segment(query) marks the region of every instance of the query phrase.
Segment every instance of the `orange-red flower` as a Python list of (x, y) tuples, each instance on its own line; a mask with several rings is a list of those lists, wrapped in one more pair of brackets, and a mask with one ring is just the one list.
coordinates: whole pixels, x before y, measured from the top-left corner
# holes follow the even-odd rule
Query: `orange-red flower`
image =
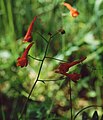
[(82, 57), (80, 60), (74, 61), (70, 63), (61, 63), (55, 72), (63, 74), (64, 73), (68, 71), (70, 67), (74, 66), (74, 65), (78, 64), (86, 59), (86, 57)]
[(17, 59), (17, 65), (16, 63), (17, 66), (26, 67), (28, 65), (28, 61), (27, 56), (30, 49), (34, 43), (32, 43), (34, 42), (30, 43), (24, 51), (22, 55), (22, 56)]
[(68, 73), (64, 73), (66, 74), (62, 74), (66, 76), (74, 82), (76, 83), (81, 77), (81, 74), (75, 73), (70, 74)]
[(85, 57), (81, 58), (80, 60), (74, 61), (70, 63), (61, 63), (55, 72), (57, 73), (64, 74), (62, 75), (66, 76), (74, 82), (78, 82), (77, 81), (81, 76), (81, 74), (75, 73), (70, 74), (66, 72), (70, 69), (69, 68), (75, 65), (80, 63), (81, 62), (82, 62), (87, 58)]
[(70, 11), (70, 12), (73, 17), (77, 17), (79, 14), (80, 13), (69, 4), (65, 2), (64, 3), (63, 5), (67, 7)]
[(36, 15), (30, 24), (30, 26), (29, 26), (26, 34), (23, 40), (23, 42), (31, 42), (32, 40), (32, 33), (34, 22), (36, 21), (37, 17)]

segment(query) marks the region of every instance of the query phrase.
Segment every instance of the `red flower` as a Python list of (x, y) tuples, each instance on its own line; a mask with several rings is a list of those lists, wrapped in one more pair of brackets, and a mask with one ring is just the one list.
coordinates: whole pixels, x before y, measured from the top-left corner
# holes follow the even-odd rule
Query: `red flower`
[(79, 80), (81, 76), (81, 74), (75, 73), (70, 74), (66, 72), (69, 70), (70, 66), (71, 67), (77, 64), (78, 64), (86, 59), (86, 57), (81, 58), (80, 60), (71, 62), (72, 63), (61, 63), (55, 72), (58, 73), (62, 74), (66, 76), (74, 82), (77, 82), (78, 78)]
[(31, 42), (32, 40), (32, 33), (34, 22), (36, 21), (37, 17), (38, 16), (35, 16), (31, 23), (30, 24), (30, 25), (24, 38), (23, 42)]
[(66, 73), (64, 74), (62, 74), (66, 76), (74, 82), (76, 83), (80, 78), (81, 76), (81, 74), (75, 73), (70, 74)]
[(69, 4), (64, 2), (64, 4), (63, 5), (67, 7), (70, 11), (70, 12), (73, 17), (77, 17), (79, 14), (80, 13)]
[(29, 44), (23, 53), (22, 56), (17, 59), (17, 65), (16, 63), (17, 66), (26, 67), (28, 65), (28, 61), (27, 56), (30, 49), (34, 43), (33, 42)]
[(58, 68), (55, 72), (57, 73), (61, 73), (62, 74), (68, 71), (70, 67), (74, 66), (74, 65), (78, 64), (86, 59), (86, 57), (81, 58), (80, 60), (71, 62), (72, 63), (61, 63)]

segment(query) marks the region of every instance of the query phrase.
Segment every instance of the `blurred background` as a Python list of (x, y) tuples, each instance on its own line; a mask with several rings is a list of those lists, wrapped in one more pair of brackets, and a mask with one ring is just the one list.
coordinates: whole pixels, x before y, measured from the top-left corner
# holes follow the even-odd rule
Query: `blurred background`
[[(70, 14), (69, 10), (61, 4), (65, 1), (63, 0), (0, 0), (0, 120), (16, 120), (20, 114), (23, 107), (25, 101), (28, 95), (37, 76), (40, 65), (40, 62), (28, 57), (29, 61), (29, 66), (22, 68), (16, 66), (16, 62), (17, 58), (21, 55), (28, 43), (22, 43), (23, 38), (31, 21), (33, 20), (34, 16), (39, 16), (34, 25), (33, 33), (33, 38), (34, 44), (29, 53), (31, 56), (42, 59), (44, 54), (46, 42), (42, 38), (37, 32), (41, 33), (48, 41), (49, 36), (48, 33), (55, 34), (58, 30), (62, 28), (65, 30), (65, 34), (59, 34), (54, 37), (50, 44), (47, 55), (49, 57), (54, 57), (59, 59), (64, 60), (72, 61), (80, 59), (81, 56), (86, 56), (87, 58), (83, 63), (78, 65), (72, 69), (70, 69), (70, 73), (75, 72), (81, 73), (82, 77), (77, 84), (72, 83), (72, 89), (73, 115), (75, 115), (77, 111), (89, 105), (103, 105), (103, 0), (66, 0), (65, 2), (69, 3), (78, 10), (80, 14), (77, 18), (73, 18)], [(24, 112), (23, 120), (35, 120), (33, 119), (42, 120), (65, 120), (70, 119), (70, 104), (69, 93), (70, 93), (68, 81), (63, 80), (59, 81), (54, 82), (54, 81), (43, 83), (39, 81), (36, 86), (31, 96), (27, 106)], [(45, 80), (54, 80), (62, 77), (60, 75), (56, 74), (55, 70), (58, 66), (60, 62), (49, 58), (45, 60), (40, 76), (40, 79)], [(92, 111), (98, 108), (91, 108), (88, 113), (92, 114)], [(98, 110), (101, 116), (102, 111), (100, 107)]]

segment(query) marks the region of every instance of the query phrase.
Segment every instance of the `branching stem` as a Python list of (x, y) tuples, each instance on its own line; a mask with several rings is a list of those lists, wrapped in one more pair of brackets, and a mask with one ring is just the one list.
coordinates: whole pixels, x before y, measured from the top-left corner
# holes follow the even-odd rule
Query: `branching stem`
[(71, 80), (69, 80), (69, 84), (70, 90), (69, 88), (70, 92), (69, 91), (70, 95), (69, 93), (70, 97), (70, 106), (71, 110), (70, 108), (71, 112), (71, 120), (73, 119), (72, 114), (72, 95), (71, 84)]
[(52, 57), (45, 57), (47, 58), (56, 60), (62, 62), (69, 62), (67, 61), (66, 61), (59, 59)]
[(40, 33), (39, 32), (35, 32), (40, 35), (46, 43), (48, 43), (47, 39)]
[(53, 81), (57, 81), (64, 80), (63, 77), (62, 79), (58, 79), (52, 80), (41, 80), (41, 79), (37, 81), (40, 81), (44, 83), (47, 82)]
[[(44, 56), (42, 60), (35, 58), (33, 58), (33, 57), (29, 55), (31, 57), (36, 60), (41, 61), (41, 63), (37, 77), (33, 85), (27, 98), (25, 102), (22, 110), (20, 115), (19, 120), (22, 118), (23, 114), (24, 111), (30, 97), (37, 82), (40, 81), (39, 78), (40, 74), (44, 61), (46, 57), (47, 52), (49, 45), (49, 44), (51, 40), (57, 33), (55, 34), (54, 35), (50, 37), (48, 41), (42, 36), (41, 37), (47, 41), (47, 45), (45, 51)], [(43, 82), (43, 81), (42, 80), (42, 82)]]
[(28, 55), (29, 57), (38, 61), (42, 61), (42, 60), (34, 57), (30, 55)]

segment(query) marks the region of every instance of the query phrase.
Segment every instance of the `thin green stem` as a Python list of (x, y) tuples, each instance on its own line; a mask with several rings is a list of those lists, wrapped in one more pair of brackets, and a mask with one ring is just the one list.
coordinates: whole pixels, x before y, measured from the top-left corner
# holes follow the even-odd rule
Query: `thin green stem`
[(35, 32), (40, 35), (46, 43), (48, 43), (47, 39), (41, 34), (39, 32)]
[[(2, 18), (2, 20), (5, 30), (7, 30), (8, 23), (7, 20), (7, 15), (8, 17), (6, 10), (6, 6), (4, 2), (4, 0), (1, 0), (1, 7), (0, 5), (1, 9), (1, 10), (3, 14), (1, 18)], [(9, 28), (10, 30), (10, 27)]]
[(72, 97), (71, 84), (71, 80), (69, 80), (69, 84), (70, 90), (69, 88), (70, 91), (70, 95), (69, 93), (70, 97), (70, 106), (71, 110), (70, 108), (71, 112), (71, 120), (72, 120), (73, 116), (72, 118)]
[(52, 57), (45, 57), (47, 58), (56, 60), (62, 62), (69, 62), (67, 61), (66, 61), (59, 59)]
[[(42, 60), (36, 59), (37, 60), (41, 61), (41, 63), (37, 77), (33, 85), (27, 98), (25, 102), (22, 110), (20, 115), (19, 119), (21, 119), (25, 108), (31, 95), (36, 84), (38, 82), (41, 71), (44, 61), (45, 60), (48, 49), (51, 39), (55, 36), (58, 32), (52, 36), (51, 35), (48, 41), (42, 36), (41, 37), (47, 41), (47, 45), (45, 51), (44, 56)], [(33, 57), (32, 56), (32, 58), (33, 58)], [(42, 82), (43, 82), (43, 81), (42, 80)]]
[(8, 19), (11, 31), (11, 34), (14, 35), (15, 35), (14, 26), (13, 17), (12, 8), (12, 4), (11, 0), (8, 0), (7, 3), (7, 7), (8, 15)]
[(21, 119), (25, 108), (32, 93), (35, 86), (38, 81), (42, 67), (46, 56), (49, 45), (50, 41), (51, 41), (51, 37), (50, 36), (49, 41), (47, 44), (46, 48), (43, 59), (42, 59), (41, 63), (37, 77), (33, 85), (27, 98), (25, 102), (22, 110), (20, 115), (19, 119)]
[(44, 83), (47, 82), (53, 81), (57, 81), (64, 80), (63, 77), (62, 79), (58, 79), (52, 80), (41, 80), (41, 79), (37, 81), (40, 81)]
[(42, 59), (40, 59), (33, 57), (30, 55), (28, 55), (29, 57), (38, 61), (42, 61)]
[(55, 37), (59, 32), (58, 30), (56, 33), (51, 36), (51, 38)]

